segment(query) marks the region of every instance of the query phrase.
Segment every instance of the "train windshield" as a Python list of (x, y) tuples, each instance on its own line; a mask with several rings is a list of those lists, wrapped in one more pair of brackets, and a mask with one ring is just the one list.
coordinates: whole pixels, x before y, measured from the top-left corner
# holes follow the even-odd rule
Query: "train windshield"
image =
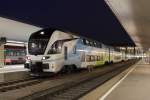
[(35, 33), (30, 36), (28, 44), (28, 48), (29, 54), (34, 55), (43, 55), (45, 51), (50, 38), (54, 30), (53, 30), (48, 29), (44, 31), (40, 31)]

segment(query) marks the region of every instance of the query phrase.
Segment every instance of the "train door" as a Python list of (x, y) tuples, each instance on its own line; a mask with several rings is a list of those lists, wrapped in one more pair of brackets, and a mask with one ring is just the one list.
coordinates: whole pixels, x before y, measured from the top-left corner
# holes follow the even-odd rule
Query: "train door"
[(64, 59), (67, 60), (68, 58), (68, 49), (65, 45), (64, 50)]

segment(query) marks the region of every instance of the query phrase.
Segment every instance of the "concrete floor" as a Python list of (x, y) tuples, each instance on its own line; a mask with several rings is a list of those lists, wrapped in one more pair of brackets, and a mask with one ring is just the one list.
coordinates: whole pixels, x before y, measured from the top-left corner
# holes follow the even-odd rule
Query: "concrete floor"
[(7, 65), (2, 68), (0, 68), (0, 82), (12, 81), (17, 80), (24, 79), (29, 77), (28, 69), (25, 69), (23, 64), (21, 65), (22, 64), (18, 65)]
[(107, 95), (105, 99), (102, 100), (149, 100), (150, 98), (150, 65), (147, 63), (143, 61), (140, 61), (139, 63), (135, 65), (135, 68), (123, 81), (115, 88), (114, 89), (109, 95)]

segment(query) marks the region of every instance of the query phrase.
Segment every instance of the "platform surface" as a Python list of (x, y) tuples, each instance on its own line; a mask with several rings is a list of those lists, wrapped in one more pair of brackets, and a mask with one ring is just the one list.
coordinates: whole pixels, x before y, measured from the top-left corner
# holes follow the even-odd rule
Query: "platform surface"
[(2, 68), (0, 68), (0, 82), (14, 81), (17, 80), (29, 78), (29, 74), (28, 69), (25, 69), (23, 64), (21, 65), (22, 64), (18, 65), (7, 65)]
[(146, 61), (142, 60), (140, 62), (135, 65), (135, 67), (133, 67), (126, 77), (123, 78), (121, 82), (121, 79), (120, 82), (116, 83), (103, 97), (102, 99), (102, 97), (98, 100), (150, 100), (150, 64), (145, 62)]
[(25, 69), (23, 64), (20, 64), (16, 65), (6, 65), (2, 68), (0, 68), (0, 73), (5, 73), (14, 72), (23, 71), (27, 71), (27, 69)]

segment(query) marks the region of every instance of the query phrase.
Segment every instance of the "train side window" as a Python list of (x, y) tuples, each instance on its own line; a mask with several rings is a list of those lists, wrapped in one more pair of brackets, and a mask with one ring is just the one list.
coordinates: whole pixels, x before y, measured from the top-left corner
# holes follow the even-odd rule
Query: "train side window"
[(90, 46), (94, 47), (93, 41), (90, 41)]
[(73, 54), (76, 54), (76, 45), (73, 49)]
[(98, 61), (98, 56), (95, 56), (95, 61)]
[(99, 43), (97, 42), (96, 42), (96, 47), (100, 48), (99, 47)]
[(90, 40), (89, 42), (89, 46), (92, 46), (92, 42)]
[(91, 61), (95, 61), (95, 56), (91, 56)]
[(94, 47), (94, 43), (95, 42), (91, 41), (91, 46)]
[(16, 51), (13, 52), (15, 57), (16, 55), (17, 57), (17, 52)]
[(88, 40), (86, 40), (86, 43), (89, 47), (90, 45), (90, 41)]
[(83, 44), (86, 45), (87, 45), (86, 42), (86, 40), (84, 39), (82, 39)]
[(85, 52), (82, 52), (81, 55), (81, 62), (85, 62)]
[(97, 43), (95, 41), (94, 43), (94, 47), (97, 47)]
[(100, 60), (102, 61), (103, 60), (103, 56), (100, 56)]
[(86, 62), (90, 62), (91, 61), (91, 57), (88, 55), (86, 55)]
[(98, 59), (99, 62), (100, 60), (100, 56), (99, 55), (97, 59)]
[(102, 48), (102, 44), (100, 42), (99, 44), (99, 48)]
[(6, 56), (10, 56), (10, 54), (9, 50), (6, 50), (5, 52)]
[(12, 50), (10, 52), (10, 56), (14, 56), (14, 54)]
[(16, 55), (19, 56), (20, 54), (19, 50), (17, 53), (16, 51)]

